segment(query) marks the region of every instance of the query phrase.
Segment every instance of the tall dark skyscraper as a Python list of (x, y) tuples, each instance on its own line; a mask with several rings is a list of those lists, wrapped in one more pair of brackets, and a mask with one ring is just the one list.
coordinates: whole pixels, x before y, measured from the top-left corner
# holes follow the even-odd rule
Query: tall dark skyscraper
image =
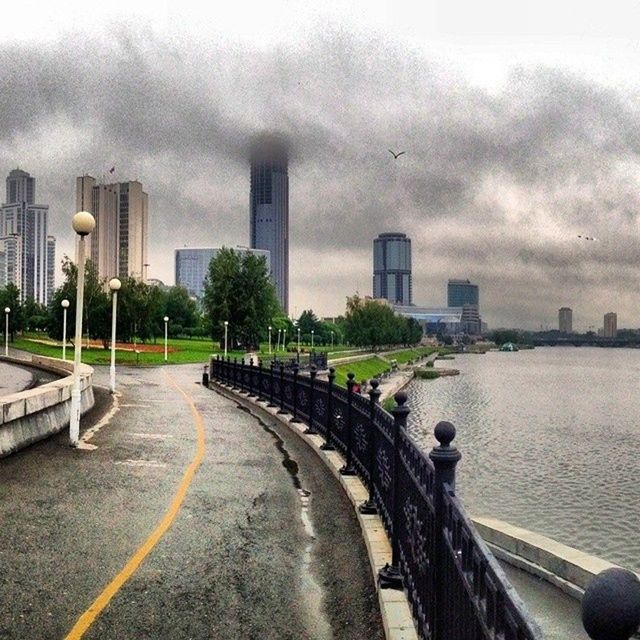
[(373, 240), (373, 297), (385, 299), (394, 304), (405, 305), (412, 305), (412, 299), (411, 240), (403, 233), (383, 233)]
[(277, 297), (285, 313), (288, 313), (289, 299), (289, 200), (288, 157), (286, 145), (282, 141), (272, 137), (264, 137), (254, 143), (251, 152), (250, 223), (250, 248), (268, 250), (271, 257), (271, 275), (276, 291)]

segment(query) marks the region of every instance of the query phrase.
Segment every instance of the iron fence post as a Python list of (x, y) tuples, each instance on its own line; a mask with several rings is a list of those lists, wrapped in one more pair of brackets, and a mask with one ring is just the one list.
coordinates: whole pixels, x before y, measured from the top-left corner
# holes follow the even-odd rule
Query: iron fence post
[(442, 613), (447, 605), (444, 580), (445, 568), (445, 560), (447, 551), (445, 538), (446, 510), (443, 495), (445, 491), (455, 492), (455, 469), (458, 462), (461, 458), (461, 454), (456, 447), (451, 445), (456, 433), (454, 425), (448, 422), (442, 421), (437, 424), (434, 431), (435, 438), (441, 444), (430, 451), (429, 456), (434, 466), (434, 483), (433, 490), (434, 512), (434, 547), (432, 556), (434, 560), (432, 570), (432, 593), (433, 629), (435, 638), (443, 638), (445, 633)]
[(274, 400), (274, 368), (275, 364), (273, 360), (271, 360), (269, 370), (269, 402), (267, 406), (271, 408), (275, 407)]
[(405, 430), (409, 408), (405, 406), (407, 394), (401, 391), (394, 395), (396, 405), (391, 411), (394, 418), (393, 443), (393, 457), (392, 502), (392, 561), (391, 565), (387, 564), (378, 573), (380, 588), (386, 588), (403, 589), (403, 579), (400, 569), (400, 558), (399, 537), (401, 510), (400, 503), (400, 488), (399, 483), (401, 430)]
[(255, 397), (254, 386), (254, 361), (252, 357), (249, 359), (248, 372), (248, 390), (247, 388), (248, 397)]
[(374, 494), (375, 455), (377, 448), (377, 428), (374, 422), (374, 417), (376, 406), (379, 402), (381, 392), (378, 388), (379, 384), (378, 380), (374, 378), (370, 381), (371, 389), (369, 392), (370, 401), (369, 412), (369, 430), (368, 453), (368, 466), (369, 480), (368, 487), (369, 495), (367, 500), (359, 505), (359, 510), (361, 514), (377, 514), (377, 509), (374, 500)]
[(293, 416), (290, 422), (293, 423), (299, 423), (301, 422), (297, 414), (298, 383), (298, 378), (299, 366), (297, 362), (293, 364)]
[(346, 461), (339, 471), (340, 475), (356, 475), (356, 471), (352, 463), (352, 410), (353, 388), (356, 385), (354, 379), (355, 375), (351, 371), (347, 375), (347, 414), (346, 419), (347, 432), (346, 455)]
[(314, 392), (315, 380), (317, 373), (317, 369), (314, 363), (310, 367), (310, 381), (309, 404), (309, 424), (308, 428), (304, 432), (305, 434), (314, 435), (318, 433), (315, 430), (313, 425), (314, 415)]
[(262, 379), (263, 373), (263, 363), (261, 358), (258, 358), (257, 384), (257, 388), (256, 392), (258, 401), (265, 401), (263, 391)]
[(333, 388), (335, 376), (335, 369), (330, 367), (328, 377), (327, 409), (326, 420), (326, 439), (320, 448), (325, 451), (331, 451), (335, 449), (331, 442), (331, 431), (333, 416)]
[(279, 366), (280, 374), (280, 394), (279, 392), (280, 400), (280, 408), (277, 413), (280, 414), (286, 414), (287, 412), (284, 406), (284, 363), (280, 362)]
[(237, 357), (233, 357), (233, 380), (234, 384), (233, 388), (237, 390), (242, 390), (242, 382), (238, 364)]

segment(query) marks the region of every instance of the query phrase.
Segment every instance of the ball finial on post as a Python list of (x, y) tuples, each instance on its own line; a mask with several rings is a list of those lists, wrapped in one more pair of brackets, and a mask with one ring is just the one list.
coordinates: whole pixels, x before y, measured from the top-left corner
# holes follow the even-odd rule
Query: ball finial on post
[(593, 640), (628, 640), (640, 628), (640, 581), (636, 575), (630, 571), (616, 567), (612, 567), (601, 572), (590, 582), (585, 591), (582, 601), (582, 619), (585, 630)]

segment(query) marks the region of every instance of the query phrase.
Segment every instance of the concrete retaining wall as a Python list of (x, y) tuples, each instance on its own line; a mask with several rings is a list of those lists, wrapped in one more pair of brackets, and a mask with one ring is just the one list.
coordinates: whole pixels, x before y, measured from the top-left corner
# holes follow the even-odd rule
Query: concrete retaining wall
[(617, 566), (605, 560), (557, 542), (544, 536), (493, 518), (471, 518), (479, 533), (497, 557), (508, 563), (549, 582), (575, 598), (581, 599), (585, 589), (593, 577), (605, 569)]
[[(2, 358), (6, 362), (27, 365), (63, 375), (61, 379), (50, 382), (35, 388), (12, 394), (0, 398), (0, 457), (6, 456), (39, 440), (43, 439), (60, 431), (69, 424), (71, 397), (73, 382), (73, 363), (40, 356), (32, 356), (30, 361)], [(92, 384), (93, 368), (82, 363), (80, 370), (81, 400), (81, 412), (84, 413), (94, 406), (94, 397)]]

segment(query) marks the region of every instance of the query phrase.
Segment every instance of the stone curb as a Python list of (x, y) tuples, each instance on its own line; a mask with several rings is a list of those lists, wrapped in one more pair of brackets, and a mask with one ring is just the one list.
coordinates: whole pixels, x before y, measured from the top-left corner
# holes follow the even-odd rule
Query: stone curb
[(391, 562), (392, 550), (381, 519), (378, 515), (363, 515), (356, 508), (369, 497), (367, 489), (357, 476), (342, 476), (338, 471), (345, 463), (344, 458), (336, 451), (325, 451), (319, 448), (325, 442), (321, 435), (307, 435), (302, 432), (308, 427), (302, 423), (291, 423), (292, 418), (289, 414), (277, 415), (278, 407), (270, 408), (243, 393), (236, 392), (212, 380), (210, 387), (228, 398), (238, 401), (247, 409), (254, 409), (258, 412), (277, 420), (287, 427), (309, 446), (329, 469), (340, 484), (354, 507), (367, 549), (373, 579), (376, 586), (386, 640), (418, 640), (410, 606), (404, 591), (389, 589), (379, 589), (378, 584), (378, 571), (386, 564)]

